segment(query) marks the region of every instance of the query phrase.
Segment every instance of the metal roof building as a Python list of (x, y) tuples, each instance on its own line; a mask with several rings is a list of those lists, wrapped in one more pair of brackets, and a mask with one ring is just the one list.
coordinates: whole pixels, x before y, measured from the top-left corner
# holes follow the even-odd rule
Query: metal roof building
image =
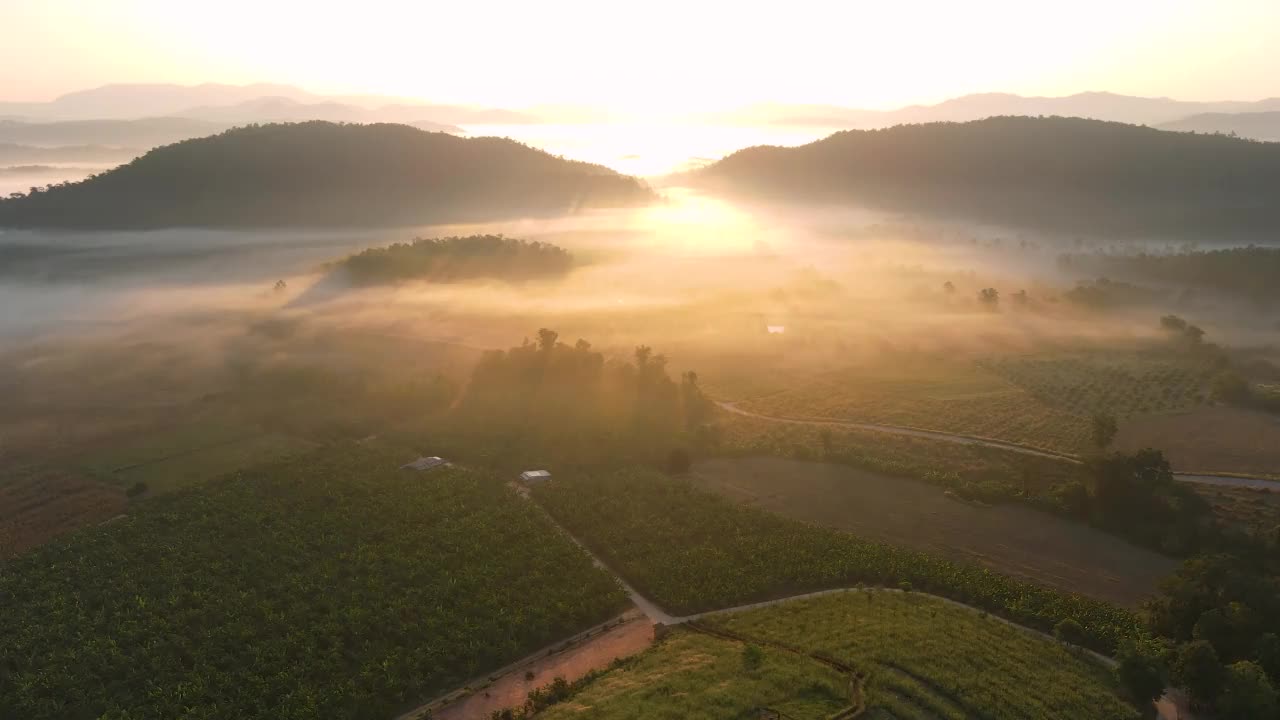
[(551, 474), (546, 470), (531, 470), (520, 473), (520, 480), (528, 485), (551, 480)]

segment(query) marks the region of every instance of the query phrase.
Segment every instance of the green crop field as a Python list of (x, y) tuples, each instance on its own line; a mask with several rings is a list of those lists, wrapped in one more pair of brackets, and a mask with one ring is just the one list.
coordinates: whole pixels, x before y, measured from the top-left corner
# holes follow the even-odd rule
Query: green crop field
[(1079, 652), (964, 608), (914, 593), (850, 592), (785, 603), (745, 612), (713, 616), (704, 622), (747, 638), (775, 642), (828, 656), (853, 666), (866, 677), (865, 696), (869, 717), (910, 719), (925, 718), (1011, 720), (1025, 718), (1089, 718), (1099, 720), (1130, 720), (1142, 715), (1122, 697), (1111, 670)]
[(993, 438), (1066, 453), (1079, 452), (1088, 429), (1087, 419), (1039, 398), (997, 374), (964, 359), (908, 358), (900, 362), (855, 366), (819, 375), (813, 380), (784, 391), (741, 403), (742, 409), (768, 415), (813, 418), (825, 418), (911, 427)]
[(119, 439), (81, 455), (75, 463), (83, 472), (104, 482), (127, 488), (138, 482), (145, 483), (151, 492), (169, 492), (237, 471), (300, 454), (315, 447), (314, 443), (245, 423), (236, 418), (210, 417), (180, 422), (172, 426), (139, 433), (127, 439)]
[(493, 477), (453, 468), (421, 473), (397, 469), (411, 455), (347, 443), (152, 499), (128, 517), (56, 540), (0, 565), (0, 717), (30, 720), (81, 718), (147, 719), (269, 716), (275, 718), (383, 718), (611, 616), (626, 604), (615, 582), (553, 528), (541, 513)]
[(1121, 351), (1111, 353), (1096, 351), (1089, 353), (998, 357), (979, 362), (980, 366), (991, 371), (1043, 401), (1077, 414), (1086, 415), (1096, 412), (1108, 412), (1119, 417), (1150, 412), (1169, 412), (1188, 408), (1204, 402), (1207, 382), (1213, 371), (1210, 361), (1172, 360)]
[(539, 719), (591, 718), (595, 720), (722, 720), (726, 718), (759, 718), (759, 708), (769, 708), (795, 720), (827, 718), (850, 705), (848, 679), (836, 670), (804, 656), (768, 647), (748, 649), (744, 644), (679, 629), (670, 636), (635, 659), (605, 673), (568, 699), (536, 715)]
[(1031, 626), (1046, 628), (1069, 616), (1082, 624), (1094, 648), (1109, 651), (1121, 639), (1140, 633), (1138, 619), (1129, 612), (1100, 601), (1017, 581), (990, 571), (916, 551), (888, 546), (736, 504), (696, 488), (689, 482), (649, 471), (633, 470), (590, 476), (565, 476), (534, 490), (535, 496), (569, 530), (603, 556), (610, 566), (671, 612), (688, 613), (720, 609), (747, 602), (811, 590), (862, 583), (896, 586), (902, 582), (984, 608)]
[(1212, 370), (1202, 362), (1165, 359), (1125, 350), (1103, 351), (1025, 355), (1000, 355), (975, 361), (962, 358), (911, 356), (888, 363), (850, 366), (776, 392), (739, 403), (743, 409), (767, 415), (832, 419), (903, 426), (990, 438), (1075, 455), (1090, 449), (1090, 416), (1100, 411), (1124, 418), (1142, 414), (1179, 411), (1204, 402), (1205, 384)]

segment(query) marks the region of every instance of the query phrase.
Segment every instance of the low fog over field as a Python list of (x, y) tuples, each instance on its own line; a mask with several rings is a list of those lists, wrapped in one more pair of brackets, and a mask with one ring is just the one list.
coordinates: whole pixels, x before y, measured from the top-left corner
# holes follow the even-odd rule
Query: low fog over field
[[(793, 211), (777, 205), (746, 207), (673, 187), (658, 206), (632, 210), (590, 212), (566, 218), (397, 229), (321, 231), (214, 231), (186, 229), (92, 233), (9, 230), (0, 235), (0, 296), (7, 311), (0, 320), (0, 331), (10, 344), (18, 337), (54, 337), (151, 319), (221, 312), (323, 318), (397, 327), (486, 345), (507, 343), (542, 324), (557, 323), (567, 331), (639, 337), (648, 334), (714, 342), (737, 333), (764, 333), (766, 325), (785, 326), (788, 341), (945, 344), (1094, 335), (1129, 329), (1114, 317), (1081, 316), (1058, 304), (1059, 295), (1087, 277), (1062, 269), (1055, 261), (1061, 253), (1082, 248), (1058, 237), (990, 227), (931, 224), (865, 211)], [(562, 246), (574, 255), (574, 270), (562, 279), (517, 284), (408, 282), (394, 287), (354, 288), (324, 265), (358, 251), (412, 238), (495, 233)], [(1004, 293), (1006, 314), (977, 312), (976, 292), (991, 285)], [(1028, 293), (1029, 307), (1011, 307), (1010, 296), (1022, 289)], [(1139, 247), (1130, 242), (1100, 246), (1112, 250)]]
[[(852, 368), (927, 367), (1002, 354), (1110, 346), (1159, 337), (1158, 317), (1177, 309), (1209, 328), (1214, 341), (1258, 345), (1269, 342), (1268, 314), (1201, 295), (1189, 300), (1174, 293), (1098, 311), (1068, 293), (1080, 278), (1057, 263), (1061, 240), (969, 226), (928, 225), (868, 212), (804, 212), (760, 205), (748, 208), (674, 188), (654, 207), (478, 225), (369, 230), (264, 232), (181, 230), (97, 233), (9, 231), (0, 236), (0, 387), (8, 388), (9, 412), (2, 418), (7, 452), (44, 454), (112, 437), (132, 437), (170, 412), (193, 413), (188, 403), (230, 391), (272, 370), (333, 373), (366, 383), (416, 382), (441, 375), (462, 386), (480, 352), (533, 340), (539, 328), (553, 328), (569, 345), (582, 337), (610, 357), (629, 358), (637, 345), (649, 345), (669, 359), (673, 371), (695, 370), (713, 398), (746, 401)], [(355, 283), (336, 262), (363, 250), (412, 239), (490, 233), (562, 246), (573, 255), (573, 268), (561, 277), (521, 281)], [(996, 288), (1001, 298), (995, 305), (977, 299), (984, 288)]]

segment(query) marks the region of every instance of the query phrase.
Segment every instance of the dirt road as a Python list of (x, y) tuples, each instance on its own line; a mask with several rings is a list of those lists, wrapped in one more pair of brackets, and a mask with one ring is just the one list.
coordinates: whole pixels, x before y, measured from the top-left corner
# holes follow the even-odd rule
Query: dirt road
[[(725, 411), (752, 418), (782, 423), (827, 426), (846, 427), (890, 434), (931, 439), (958, 444), (984, 446), (1032, 456), (1050, 458), (1078, 464), (1082, 461), (1076, 457), (1032, 448), (1025, 446), (993, 439), (907, 427), (831, 419), (785, 417), (759, 414), (736, 407), (736, 403), (716, 401), (717, 405)], [(1280, 482), (1259, 478), (1187, 473), (1174, 473), (1174, 479), (1183, 482), (1223, 486), (1266, 489), (1280, 491)]]

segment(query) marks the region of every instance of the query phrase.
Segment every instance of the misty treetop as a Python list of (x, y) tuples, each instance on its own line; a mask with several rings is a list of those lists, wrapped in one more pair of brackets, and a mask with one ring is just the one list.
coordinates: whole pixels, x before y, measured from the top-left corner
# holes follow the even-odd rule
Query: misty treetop
[(1280, 302), (1280, 248), (1249, 246), (1165, 253), (1140, 253), (1121, 255), (1099, 253), (1091, 254), (1071, 254), (1060, 256), (1059, 263), (1064, 269), (1102, 272), (1180, 287), (1185, 291), (1205, 290), (1236, 297), (1265, 306)]
[(466, 237), (418, 238), (409, 243), (398, 243), (382, 248), (370, 248), (347, 258), (338, 264), (354, 282), (364, 284), (420, 280), (444, 282), (489, 278), (512, 280), (524, 280), (560, 276), (572, 269), (573, 256), (567, 251), (553, 244), (505, 237), (501, 235), (475, 235)]
[(490, 427), (508, 424), (573, 432), (608, 429), (615, 432), (669, 439), (688, 429), (694, 429), (711, 418), (711, 404), (700, 391), (695, 373), (685, 373), (678, 384), (667, 372), (668, 359), (647, 346), (636, 347), (631, 360), (607, 357), (581, 338), (573, 346), (559, 341), (559, 333), (545, 328), (538, 331), (537, 340), (510, 349), (486, 352), (476, 365), (459, 409), (464, 417), (480, 418)]
[(252, 125), (155, 149), (127, 164), (79, 183), (66, 184), (0, 202), (0, 226), (100, 228), (393, 226), (559, 213), (587, 207), (636, 205), (654, 198), (644, 183), (601, 166), (563, 159), (505, 138), (464, 138), (393, 124), (354, 125), (317, 122)]
[(758, 147), (742, 150), (691, 175), (698, 183), (809, 201), (850, 201), (893, 208), (952, 214), (1006, 223), (1086, 231), (1154, 231), (1185, 232), (1214, 229), (1263, 234), (1280, 226), (1280, 207), (1273, 201), (1280, 186), (1280, 144), (1256, 142), (1224, 136), (1175, 133), (1119, 123), (1064, 117), (994, 117), (973, 122), (902, 125), (886, 129), (842, 131), (807, 145), (792, 148)]

